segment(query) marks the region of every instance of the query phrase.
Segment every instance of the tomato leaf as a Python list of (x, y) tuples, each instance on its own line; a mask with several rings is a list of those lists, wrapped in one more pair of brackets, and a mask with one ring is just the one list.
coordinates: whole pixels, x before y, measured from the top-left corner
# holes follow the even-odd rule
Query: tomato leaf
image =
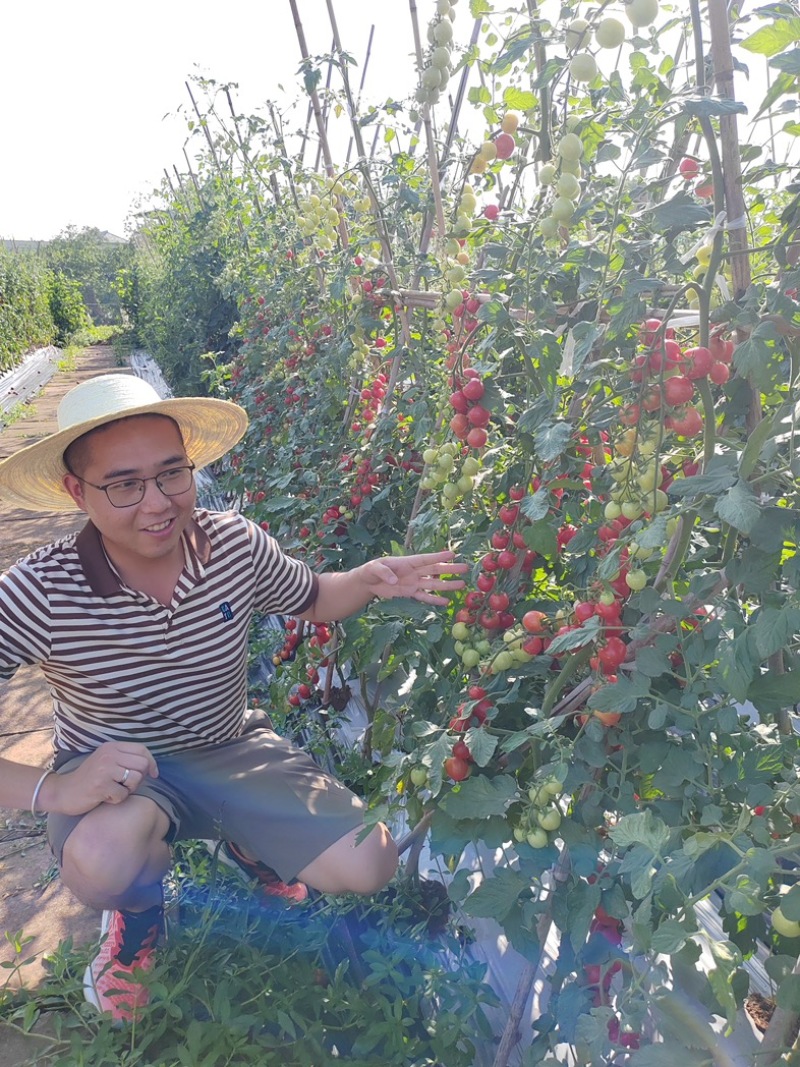
[(669, 495), (690, 498), (703, 494), (716, 495), (726, 490), (734, 484), (737, 478), (734, 460), (728, 459), (714, 459), (704, 473), (684, 478), (678, 478), (669, 486)]
[[(647, 1045), (633, 1053), (630, 1059), (630, 1067), (674, 1067), (676, 1060), (676, 1048), (673, 1042), (663, 1044)], [(700, 1051), (681, 1047), (679, 1053), (681, 1067), (704, 1067), (709, 1063), (708, 1052), (704, 1050)]]
[(651, 946), (654, 952), (666, 954), (673, 954), (681, 949), (692, 932), (682, 923), (676, 920), (668, 919), (661, 923), (652, 935)]
[(746, 482), (739, 481), (729, 489), (725, 495), (718, 500), (714, 510), (720, 518), (741, 532), (747, 534), (756, 525), (761, 514), (761, 508), (753, 491)]
[(701, 206), (694, 197), (687, 193), (681, 192), (670, 199), (650, 210), (653, 228), (660, 232), (689, 230), (702, 226), (709, 225), (711, 221), (711, 212), (706, 208)]
[(767, 674), (761, 674), (749, 687), (746, 694), (746, 699), (750, 700), (762, 714), (770, 716), (794, 706), (797, 702), (798, 688), (799, 684), (796, 672), (789, 672), (783, 675)]
[(800, 921), (800, 885), (794, 885), (786, 895), (782, 896), (780, 904), (781, 910), (786, 917), (793, 921)]
[(551, 505), (550, 492), (546, 487), (541, 487), (532, 494), (526, 495), (520, 503), (520, 509), (521, 513), (532, 522), (537, 522), (542, 519), (548, 514)]
[(800, 975), (789, 975), (782, 981), (777, 993), (777, 1005), (782, 1009), (786, 1011), (795, 1013), (800, 1011)]
[(508, 108), (524, 111), (528, 111), (534, 109), (537, 104), (537, 98), (531, 91), (523, 90), (513, 86), (508, 86), (503, 93), (503, 100)]
[(735, 1027), (738, 1005), (731, 984), (735, 968), (730, 967), (719, 967), (708, 970), (708, 981), (717, 1000), (724, 1012), (728, 1023), (731, 1028)]
[(582, 648), (596, 638), (603, 625), (600, 619), (596, 616), (592, 616), (589, 620), (577, 629), (554, 637), (548, 648), (548, 654), (556, 655), (566, 651)]
[(474, 762), (480, 767), (485, 767), (491, 759), (498, 744), (498, 738), (483, 729), (470, 728), (467, 732), (464, 739), (470, 750)]
[(800, 610), (790, 605), (784, 605), (781, 609), (770, 607), (764, 608), (757, 616), (750, 626), (750, 631), (755, 643), (756, 648), (760, 656), (765, 659), (781, 649), (789, 645), (794, 634), (800, 630)]
[(516, 781), (511, 775), (501, 775), (491, 779), (481, 774), (463, 781), (458, 792), (452, 790), (441, 799), (440, 808), (453, 818), (462, 819), (483, 819), (495, 815), (503, 815), (518, 792)]
[(704, 96), (690, 98), (685, 101), (682, 108), (683, 112), (695, 117), (708, 117), (729, 114), (747, 114), (747, 106), (742, 102), (727, 98)]
[(748, 634), (744, 633), (732, 641), (728, 640), (721, 642), (719, 653), (719, 673), (727, 691), (734, 699), (742, 702), (747, 698), (754, 671), (754, 665), (748, 649)]
[(657, 854), (664, 848), (670, 838), (670, 831), (667, 825), (649, 809), (647, 810), (622, 816), (614, 827), (609, 831), (609, 835), (617, 845), (623, 848), (630, 845), (641, 844), (650, 849), (652, 853)]
[(538, 429), (534, 435), (536, 446), (537, 454), (542, 462), (548, 463), (560, 457), (566, 450), (572, 436), (572, 427), (567, 421), (554, 422), (548, 422)]
[(494, 875), (483, 880), (477, 888), (463, 903), (463, 911), (474, 917), (493, 918), (501, 922), (508, 915), (522, 892), (530, 892), (530, 879), (514, 870), (500, 867), (495, 869)]
[(772, 57), (800, 39), (800, 18), (789, 18), (776, 20), (772, 25), (762, 27), (739, 43), (741, 47), (751, 52)]

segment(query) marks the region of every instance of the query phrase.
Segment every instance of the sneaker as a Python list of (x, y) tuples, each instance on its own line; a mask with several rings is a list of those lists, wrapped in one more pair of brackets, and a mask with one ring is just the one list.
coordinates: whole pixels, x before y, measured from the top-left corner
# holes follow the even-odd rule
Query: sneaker
[(251, 859), (243, 854), (235, 843), (228, 841), (223, 841), (220, 851), (221, 858), (235, 865), (251, 879), (257, 881), (263, 894), (272, 897), (281, 899), (291, 904), (300, 903), (308, 899), (309, 893), (307, 886), (300, 881), (284, 882), (272, 868), (257, 860)]
[(140, 913), (124, 911), (103, 911), (100, 935), (105, 935), (98, 953), (88, 966), (84, 976), (84, 993), (87, 1001), (103, 1012), (109, 1012), (116, 1022), (137, 1020), (141, 1010), (149, 1001), (149, 991), (141, 980), (141, 974), (152, 969), (155, 958), (155, 946), (164, 928), (162, 905), (156, 905)]

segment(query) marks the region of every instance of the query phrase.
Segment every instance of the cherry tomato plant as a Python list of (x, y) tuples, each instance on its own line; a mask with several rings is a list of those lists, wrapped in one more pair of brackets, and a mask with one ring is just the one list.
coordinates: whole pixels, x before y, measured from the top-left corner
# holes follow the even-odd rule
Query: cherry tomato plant
[[(335, 163), (320, 124), (323, 165), (317, 171), (291, 152), (284, 119), (222, 122), (219, 86), (208, 85), (198, 172), (146, 227), (148, 246), (164, 267), (177, 247), (214, 248), (218, 297), (238, 309), (225, 351), (205, 356), (207, 388), (245, 405), (252, 424), (224, 482), (246, 512), (315, 568), (350, 567), (376, 554), (453, 548), (474, 567), (466, 589), (445, 612), (414, 603), (381, 602), (339, 627), (288, 628), (272, 698), (294, 709), (330, 704), (346, 663), (367, 704), (370, 818), (405, 816), (455, 873), (448, 892), (467, 918), (493, 917), (518, 953), (535, 965), (553, 925), (559, 946), (546, 1008), (537, 1020), (525, 1063), (553, 1063), (567, 1045), (586, 1063), (661, 1063), (651, 1042), (669, 1041), (688, 1064), (714, 1062), (716, 1037), (707, 1022), (690, 1036), (668, 1011), (674, 985), (689, 971), (702, 987), (704, 1010), (734, 1025), (748, 991), (744, 962), (764, 940), (775, 949), (769, 970), (779, 1003), (795, 1013), (800, 890), (790, 862), (798, 844), (797, 742), (791, 715), (798, 696), (797, 395), (800, 352), (798, 193), (772, 144), (761, 145), (727, 79), (732, 47), (773, 72), (770, 87), (749, 115), (776, 122), (795, 87), (797, 24), (776, 5), (745, 17), (718, 0), (674, 6), (656, 0), (507, 6), (437, 0), (420, 28), (415, 94), (359, 116), (353, 108), (346, 58), (331, 56), (344, 82), (324, 99), (354, 113), (355, 163)], [(458, 864), (470, 843), (498, 850), (496, 868), (477, 885)], [(142, 283), (152, 307), (170, 299), (171, 274), (142, 264)], [(303, 85), (321, 122), (321, 66), (305, 55)], [(706, 934), (696, 907), (710, 897), (720, 912), (724, 941)], [(475, 27), (470, 48), (454, 45), (459, 21)], [(789, 121), (782, 155), (792, 157), (797, 128)], [(451, 112), (450, 95), (467, 103), (468, 121)], [(379, 132), (371, 153), (361, 138), (370, 125)]]

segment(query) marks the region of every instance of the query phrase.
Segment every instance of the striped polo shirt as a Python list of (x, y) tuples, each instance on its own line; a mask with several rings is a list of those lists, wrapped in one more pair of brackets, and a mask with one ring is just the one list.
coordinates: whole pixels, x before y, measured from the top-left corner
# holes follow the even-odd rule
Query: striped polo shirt
[(213, 512), (197, 509), (182, 536), (186, 561), (169, 607), (126, 585), (106, 555), (99, 533), (90, 521), (82, 531), (35, 551), (0, 576), (0, 678), (10, 678), (21, 664), (39, 663), (48, 682), (54, 706), (56, 748), (86, 752), (109, 740), (141, 742), (156, 755), (220, 742), (240, 734), (246, 708), (249, 623), (254, 612), (299, 615), (316, 600), (318, 580), (306, 564), (285, 555), (271, 536), (237, 512)]

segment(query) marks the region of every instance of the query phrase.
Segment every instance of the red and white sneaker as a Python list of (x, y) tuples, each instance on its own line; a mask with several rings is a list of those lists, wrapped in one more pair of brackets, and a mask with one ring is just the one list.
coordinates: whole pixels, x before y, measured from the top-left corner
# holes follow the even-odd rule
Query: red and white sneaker
[(224, 840), (220, 852), (222, 859), (236, 866), (250, 878), (258, 882), (259, 888), (264, 895), (280, 899), (290, 904), (300, 903), (308, 899), (309, 895), (308, 887), (300, 881), (284, 882), (272, 868), (257, 860), (251, 859), (243, 854), (235, 843)]
[(142, 975), (152, 969), (155, 959), (155, 947), (164, 929), (163, 906), (157, 905), (142, 912), (104, 911), (102, 916), (101, 935), (106, 935), (95, 958), (91, 961), (84, 975), (84, 993), (87, 1001), (103, 1012), (109, 1012), (116, 1022), (137, 1020), (141, 1010), (149, 1002), (149, 991), (142, 981)]

